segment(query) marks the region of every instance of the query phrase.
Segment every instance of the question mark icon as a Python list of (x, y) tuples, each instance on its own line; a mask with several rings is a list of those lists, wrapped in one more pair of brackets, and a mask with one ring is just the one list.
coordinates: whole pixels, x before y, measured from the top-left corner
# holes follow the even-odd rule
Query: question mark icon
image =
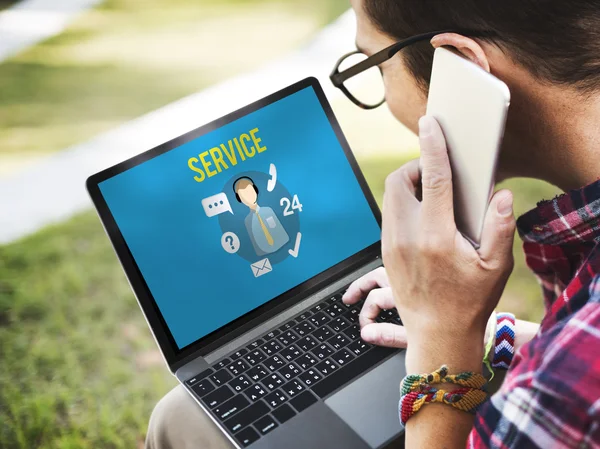
[(223, 248), (227, 253), (234, 254), (239, 250), (240, 246), (240, 241), (238, 237), (235, 233), (231, 232), (227, 232), (223, 234), (221, 240), (221, 244)]

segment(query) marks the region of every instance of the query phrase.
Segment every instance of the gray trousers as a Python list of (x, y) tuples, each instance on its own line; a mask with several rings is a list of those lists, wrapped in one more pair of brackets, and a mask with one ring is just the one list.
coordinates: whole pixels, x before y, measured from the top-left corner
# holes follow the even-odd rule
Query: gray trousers
[(150, 419), (146, 442), (145, 449), (230, 449), (234, 447), (209, 417), (192, 398), (180, 384), (172, 390), (158, 402), (153, 411)]

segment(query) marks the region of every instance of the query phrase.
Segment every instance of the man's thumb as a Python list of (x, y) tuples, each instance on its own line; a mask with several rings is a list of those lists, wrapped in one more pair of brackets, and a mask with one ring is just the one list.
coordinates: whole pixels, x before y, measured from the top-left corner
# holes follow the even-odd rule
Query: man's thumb
[(513, 194), (508, 190), (504, 189), (495, 193), (491, 200), (486, 214), (479, 252), (482, 259), (491, 262), (495, 261), (501, 263), (507, 260), (512, 256), (512, 249), (516, 224), (513, 209)]

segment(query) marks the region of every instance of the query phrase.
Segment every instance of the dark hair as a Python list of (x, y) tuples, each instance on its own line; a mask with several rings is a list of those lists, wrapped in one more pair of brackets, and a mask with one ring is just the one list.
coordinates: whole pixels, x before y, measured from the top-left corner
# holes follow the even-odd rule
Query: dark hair
[[(491, 32), (493, 36), (480, 38), (495, 44), (537, 77), (548, 82), (573, 85), (582, 90), (589, 91), (600, 88), (600, 0), (364, 0), (364, 10), (378, 29), (393, 38), (398, 40), (421, 33), (452, 28)], [(429, 84), (433, 51), (428, 41), (407, 48), (401, 51), (409, 69), (421, 85), (426, 89)]]

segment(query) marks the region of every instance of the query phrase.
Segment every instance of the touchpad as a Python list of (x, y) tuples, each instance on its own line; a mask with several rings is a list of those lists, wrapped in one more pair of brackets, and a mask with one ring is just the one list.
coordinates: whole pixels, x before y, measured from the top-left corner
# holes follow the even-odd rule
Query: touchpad
[(342, 389), (324, 402), (373, 448), (377, 448), (402, 432), (399, 422), (398, 410), (399, 392), (399, 385), (401, 380), (405, 375), (405, 351), (402, 351)]

